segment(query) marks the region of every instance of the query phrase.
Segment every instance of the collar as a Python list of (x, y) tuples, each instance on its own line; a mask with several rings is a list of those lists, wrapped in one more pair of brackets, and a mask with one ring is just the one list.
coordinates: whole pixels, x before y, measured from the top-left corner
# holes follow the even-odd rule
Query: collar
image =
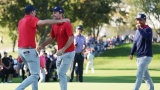
[(81, 37), (82, 35), (81, 34), (79, 35), (76, 34), (77, 37)]
[(32, 15), (25, 14), (24, 18), (25, 17), (36, 17), (34, 16), (30, 16)]
[(143, 28), (143, 29), (148, 27), (148, 25), (144, 25), (140, 27)]
[(58, 26), (64, 24), (66, 22), (61, 22), (63, 23), (59, 23), (57, 24)]

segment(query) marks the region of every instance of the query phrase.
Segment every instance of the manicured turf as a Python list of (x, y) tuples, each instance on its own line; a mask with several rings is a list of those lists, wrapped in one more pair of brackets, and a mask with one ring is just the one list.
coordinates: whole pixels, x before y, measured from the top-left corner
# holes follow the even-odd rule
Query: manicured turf
[[(135, 85), (132, 83), (68, 83), (68, 90), (132, 90), (132, 87)], [(40, 83), (39, 86), (39, 90), (60, 90), (59, 83)], [(3, 90), (15, 90), (15, 89), (19, 84), (20, 83), (16, 83), (12, 84), (0, 84), (0, 89)], [(147, 87), (147, 86), (144, 82), (141, 86), (140, 90), (148, 90)], [(160, 88), (160, 83), (156, 83), (155, 86), (155, 90), (159, 90)], [(25, 89), (26, 90), (32, 90), (31, 87), (32, 86), (30, 86)]]

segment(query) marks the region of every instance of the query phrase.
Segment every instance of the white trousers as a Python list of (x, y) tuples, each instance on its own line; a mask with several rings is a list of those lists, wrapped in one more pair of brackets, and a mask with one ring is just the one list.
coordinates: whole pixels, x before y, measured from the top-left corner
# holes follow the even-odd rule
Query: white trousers
[(46, 77), (44, 68), (41, 68), (40, 71), (40, 78), (39, 83), (42, 82), (46, 81), (45, 80), (45, 75)]
[(94, 63), (92, 61), (88, 61), (86, 65), (86, 73), (88, 73), (88, 70), (90, 66), (93, 74), (94, 72)]

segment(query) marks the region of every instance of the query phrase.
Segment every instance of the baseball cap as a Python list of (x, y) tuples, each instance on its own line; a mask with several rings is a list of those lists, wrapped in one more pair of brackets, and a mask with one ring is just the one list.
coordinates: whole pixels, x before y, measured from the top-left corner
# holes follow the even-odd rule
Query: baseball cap
[(146, 19), (146, 15), (144, 14), (138, 14), (136, 18), (137, 19)]
[(9, 57), (12, 57), (12, 55), (9, 55)]
[(29, 13), (34, 10), (39, 10), (37, 9), (32, 5), (28, 4), (30, 5), (27, 5), (24, 9), (24, 10), (25, 13)]
[(4, 54), (6, 54), (8, 53), (4, 51)]
[(83, 30), (83, 26), (82, 25), (78, 25), (76, 28), (76, 29), (80, 29)]
[(61, 6), (57, 6), (51, 9), (52, 12), (59, 12), (64, 14), (64, 11), (62, 7)]

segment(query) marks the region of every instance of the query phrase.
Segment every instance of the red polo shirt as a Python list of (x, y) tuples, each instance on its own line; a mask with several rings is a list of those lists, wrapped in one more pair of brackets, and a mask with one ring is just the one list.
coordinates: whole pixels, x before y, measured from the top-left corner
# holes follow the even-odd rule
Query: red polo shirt
[(21, 58), (20, 57), (19, 55), (18, 58), (18, 62), (21, 63), (23, 62)]
[(36, 48), (35, 37), (36, 33), (37, 23), (39, 20), (38, 18), (33, 16), (27, 15), (25, 15), (24, 18), (21, 19), (18, 24), (18, 47), (29, 47)]
[(38, 56), (40, 57), (40, 66), (41, 68), (45, 68), (46, 61), (44, 56), (42, 55)]
[[(56, 39), (58, 46), (58, 50), (64, 47), (66, 44), (70, 36), (73, 36), (73, 30), (71, 24), (68, 22), (62, 22), (64, 23), (56, 24), (52, 25), (52, 29), (50, 33), (50, 35), (51, 37)], [(74, 51), (74, 44), (72, 43), (70, 47), (66, 49), (66, 51), (64, 52), (69, 52)]]

